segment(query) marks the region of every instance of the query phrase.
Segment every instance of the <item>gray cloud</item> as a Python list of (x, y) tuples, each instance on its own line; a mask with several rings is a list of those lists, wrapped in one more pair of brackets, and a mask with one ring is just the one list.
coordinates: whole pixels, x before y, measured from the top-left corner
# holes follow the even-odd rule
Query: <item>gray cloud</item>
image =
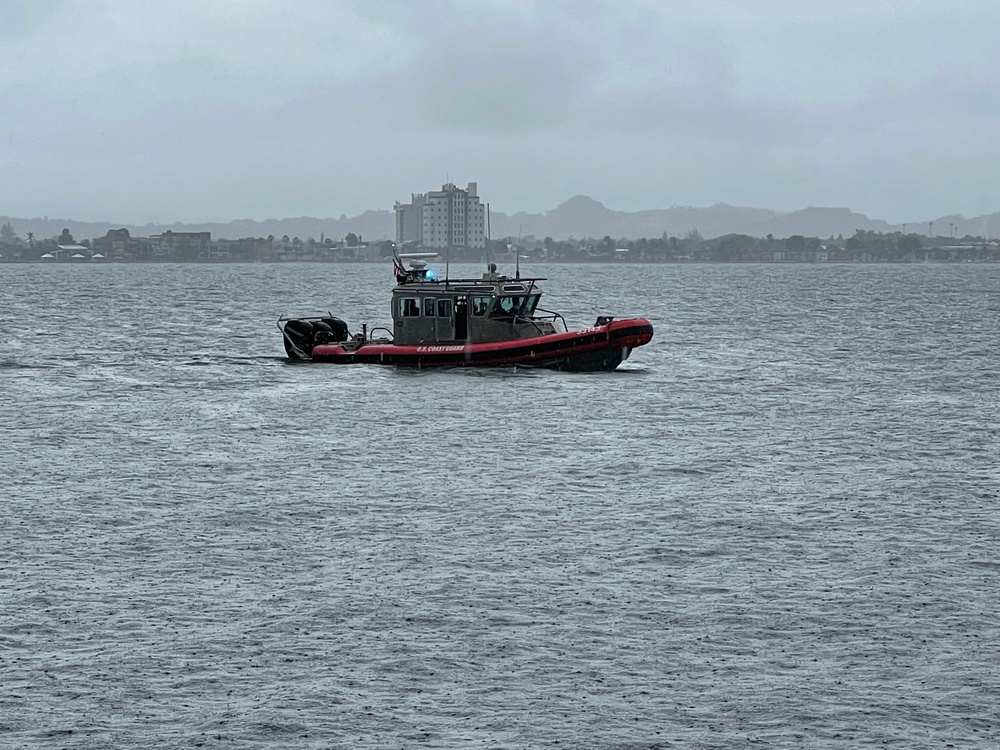
[(252, 0), (179, 0), (166, 4), (81, 0), (47, 3), (6, 0), (0, 42), (0, 214), (42, 214), (127, 220), (353, 214), (453, 180), (477, 180), (486, 198), (504, 212), (547, 210), (574, 194), (587, 193), (620, 210), (722, 202), (790, 209), (811, 205), (841, 205), (898, 222), (948, 212), (998, 210), (1000, 61), (993, 31), (1000, 26), (1000, 6), (985, 0), (946, 5), (919, 0), (874, 5), (856, 0), (829, 3), (768, 0), (753, 4), (722, 0), (690, 4), (648, 0), (351, 2)]
[(33, 2), (5, 2), (0, 15), (0, 42), (28, 37), (34, 34), (59, 13), (65, 4), (64, 0), (37, 0)]

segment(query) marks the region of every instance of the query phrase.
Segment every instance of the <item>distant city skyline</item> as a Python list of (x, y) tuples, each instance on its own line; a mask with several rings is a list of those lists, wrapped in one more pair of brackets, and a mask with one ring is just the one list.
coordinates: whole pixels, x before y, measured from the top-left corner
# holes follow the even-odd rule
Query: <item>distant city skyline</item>
[(724, 204), (788, 212), (812, 206), (843, 206), (896, 225), (944, 215), (976, 216), (1000, 211), (1000, 45), (1000, 5), (993, 0), (887, 2), (767, 0), (748, 5), (726, 0), (685, 3), (644, 0), (446, 0), (422, 5), (393, 0), (254, 0), (179, 0), (165, 5), (104, 0), (5, 0), (0, 25), (0, 215), (61, 217), (135, 224), (358, 215), (445, 183), (476, 181), (494, 209), (510, 213), (548, 211), (577, 194), (591, 195), (616, 211)]
[[(1000, 211), (977, 216), (939, 215), (931, 219), (896, 224), (843, 207), (810, 207), (785, 213), (765, 208), (719, 204), (709, 207), (674, 207), (633, 212), (614, 211), (590, 196), (576, 195), (549, 211), (508, 213), (493, 208), (486, 226), (492, 238), (531, 236), (557, 239), (610, 237), (632, 239), (666, 236), (683, 237), (692, 231), (708, 239), (734, 233), (760, 238), (799, 235), (810, 237), (849, 237), (858, 231), (942, 237), (981, 237), (992, 240), (1000, 237)], [(303, 239), (341, 238), (352, 233), (370, 240), (420, 241), (437, 247), (449, 244), (440, 235), (434, 240), (434, 227), (426, 225), (431, 234), (425, 237), (421, 229), (425, 200), (437, 191), (411, 195), (411, 203), (395, 205), (395, 209), (371, 209), (349, 217), (283, 217), (260, 221), (249, 219), (227, 221), (136, 223), (117, 221), (92, 222), (56, 217), (10, 217), (0, 214), (9, 234), (24, 236), (32, 231), (37, 239), (56, 236), (65, 228), (78, 237), (97, 237), (124, 227), (137, 236), (166, 232), (209, 232), (215, 237), (227, 239), (286, 235)], [(463, 230), (481, 238), (485, 204), (478, 192), (468, 205), (479, 215)], [(447, 213), (441, 203), (427, 218), (440, 229), (447, 226)], [(455, 235), (450, 244), (456, 247), (463, 245)], [(400, 237), (401, 221), (409, 225)], [(436, 196), (447, 202), (447, 194)]]

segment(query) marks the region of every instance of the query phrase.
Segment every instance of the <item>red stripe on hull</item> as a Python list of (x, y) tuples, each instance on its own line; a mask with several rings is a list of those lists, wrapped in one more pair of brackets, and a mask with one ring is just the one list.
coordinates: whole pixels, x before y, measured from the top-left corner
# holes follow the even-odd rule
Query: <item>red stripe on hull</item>
[(633, 318), (582, 330), (536, 337), (484, 343), (444, 343), (415, 345), (367, 344), (355, 350), (338, 344), (318, 345), (312, 350), (311, 359), (318, 362), (349, 364), (368, 363), (418, 367), (523, 365), (567, 369), (613, 370), (633, 348), (644, 345), (652, 339), (653, 328), (647, 319)]

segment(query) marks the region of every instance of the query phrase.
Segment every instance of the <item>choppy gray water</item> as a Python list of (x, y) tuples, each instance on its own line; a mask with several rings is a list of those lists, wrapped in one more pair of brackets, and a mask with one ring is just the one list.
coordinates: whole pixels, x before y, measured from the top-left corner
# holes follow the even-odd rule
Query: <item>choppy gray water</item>
[(656, 338), (615, 373), (582, 375), (516, 370), (420, 372), (285, 363), (274, 319), (281, 313), (334, 310), (352, 324), (386, 322), (391, 274), (383, 265), (77, 266), (0, 266), (0, 747), (496, 748), (983, 747), (1000, 747), (1000, 405), (996, 349), (1000, 323), (1000, 268), (988, 266), (531, 266), (549, 279), (547, 303), (581, 328), (601, 313), (646, 315), (656, 326)]

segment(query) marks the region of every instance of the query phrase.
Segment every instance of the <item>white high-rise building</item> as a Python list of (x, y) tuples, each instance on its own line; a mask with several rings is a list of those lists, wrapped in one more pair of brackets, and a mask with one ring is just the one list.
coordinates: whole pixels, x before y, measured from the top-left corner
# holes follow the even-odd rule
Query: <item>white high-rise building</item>
[(416, 241), (424, 248), (484, 248), (486, 243), (485, 220), (485, 207), (480, 202), (477, 192), (477, 183), (471, 182), (464, 191), (451, 183), (444, 184), (441, 190), (420, 194), (412, 194), (410, 204), (395, 203), (396, 223), (396, 241), (398, 245)]

